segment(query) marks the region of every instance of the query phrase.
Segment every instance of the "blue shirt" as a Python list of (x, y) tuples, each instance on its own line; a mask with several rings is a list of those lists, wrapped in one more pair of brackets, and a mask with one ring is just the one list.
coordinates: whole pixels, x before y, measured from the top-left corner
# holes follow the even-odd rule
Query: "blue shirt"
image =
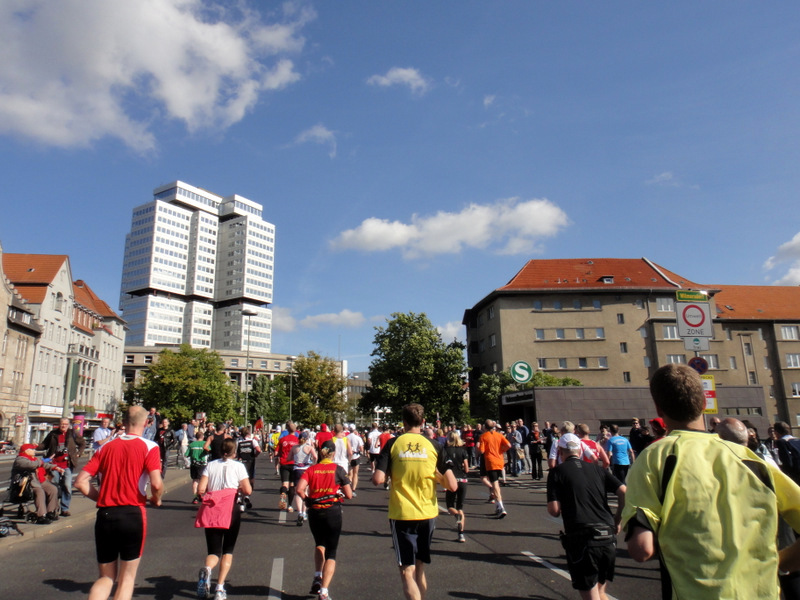
[(605, 448), (611, 455), (611, 463), (618, 465), (631, 465), (630, 461), (629, 452), (632, 448), (628, 439), (618, 435), (609, 438)]

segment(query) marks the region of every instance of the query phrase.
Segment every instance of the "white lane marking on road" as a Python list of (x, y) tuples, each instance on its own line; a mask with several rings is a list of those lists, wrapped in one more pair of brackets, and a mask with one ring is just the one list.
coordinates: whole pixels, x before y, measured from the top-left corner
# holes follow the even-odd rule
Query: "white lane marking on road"
[(279, 523), (286, 523), (287, 519), (287, 512), (281, 510), (279, 514)]
[[(548, 561), (528, 551), (524, 551), (521, 553), (525, 556), (547, 568), (569, 581), (571, 580), (569, 573), (557, 567)], [(608, 600), (619, 600), (613, 596), (607, 594)]]
[(284, 558), (275, 558), (273, 561), (272, 571), (271, 573), (269, 594), (266, 600), (281, 600), (282, 594), (282, 586), (284, 562)]

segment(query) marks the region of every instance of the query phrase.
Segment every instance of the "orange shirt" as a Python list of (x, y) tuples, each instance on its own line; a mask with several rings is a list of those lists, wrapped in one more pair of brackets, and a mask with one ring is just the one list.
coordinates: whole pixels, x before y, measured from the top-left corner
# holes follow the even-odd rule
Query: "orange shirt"
[(489, 431), (480, 436), (479, 445), (484, 457), (486, 471), (497, 470), (502, 470), (504, 467), (504, 454), (511, 446), (510, 442), (506, 439), (504, 435), (496, 431)]

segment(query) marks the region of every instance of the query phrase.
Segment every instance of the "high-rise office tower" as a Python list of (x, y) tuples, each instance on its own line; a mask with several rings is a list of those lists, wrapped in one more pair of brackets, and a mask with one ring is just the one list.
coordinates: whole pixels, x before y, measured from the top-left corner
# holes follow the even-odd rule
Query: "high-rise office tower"
[(126, 339), (127, 346), (149, 346), (186, 344), (220, 350), (246, 350), (248, 345), (252, 351), (271, 352), (271, 311), (268, 307), (272, 300), (275, 227), (262, 219), (262, 205), (237, 195), (223, 197), (182, 182), (177, 181), (154, 189), (153, 201), (134, 208), (130, 233), (126, 237), (121, 289), (120, 308), (130, 329)]

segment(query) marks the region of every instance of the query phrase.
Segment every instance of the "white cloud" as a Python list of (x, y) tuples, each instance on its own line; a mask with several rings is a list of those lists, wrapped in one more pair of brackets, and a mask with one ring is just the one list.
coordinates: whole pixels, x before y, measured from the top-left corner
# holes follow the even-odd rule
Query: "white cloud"
[(652, 185), (665, 186), (679, 188), (687, 188), (695, 190), (699, 189), (699, 186), (695, 184), (687, 184), (676, 178), (672, 172), (664, 172), (654, 176), (650, 179), (645, 181), (645, 185)]
[(498, 201), (490, 205), (471, 204), (458, 213), (439, 212), (434, 215), (423, 217), (413, 215), (409, 224), (372, 217), (365, 220), (356, 228), (342, 232), (332, 243), (333, 247), (343, 250), (382, 251), (398, 248), (410, 259), (441, 254), (452, 254), (460, 252), (465, 248), (490, 249), (498, 254), (524, 254), (540, 251), (537, 245), (544, 237), (552, 237), (569, 224), (569, 220), (565, 212), (547, 199), (534, 199), (521, 201), (517, 197)]
[(303, 48), (302, 28), (316, 16), (313, 11), (285, 3), (283, 14), (267, 25), (258, 13), (241, 5), (205, 0), (60, 0), (56, 2), (18, 0), (0, 3), (0, 37), (3, 41), (4, 60), (0, 61), (0, 133), (30, 138), (44, 144), (63, 147), (84, 146), (106, 136), (116, 137), (139, 152), (155, 148), (154, 119), (163, 118), (182, 121), (189, 131), (228, 126), (242, 119), (265, 91), (279, 90), (300, 79), (288, 55)]
[(387, 87), (395, 85), (405, 85), (409, 87), (413, 94), (422, 95), (428, 91), (430, 87), (429, 81), (425, 79), (417, 69), (393, 67), (384, 75), (373, 75), (367, 81), (368, 84), (383, 87)]
[(465, 341), (464, 334), (465, 333), (463, 324), (459, 321), (451, 321), (442, 326), (437, 326), (437, 330), (440, 334), (444, 343), (448, 344), (455, 340), (457, 340), (463, 343)]
[(486, 95), (483, 100), (483, 104), (484, 108), (488, 108), (489, 107), (494, 103), (496, 99), (496, 95)]
[(317, 124), (299, 134), (295, 140), (295, 144), (302, 144), (308, 142), (329, 146), (329, 158), (336, 158), (337, 146), (335, 132), (331, 131), (321, 124)]
[(300, 325), (305, 328), (314, 329), (321, 327), (334, 327), (357, 328), (363, 325), (367, 321), (362, 313), (345, 309), (337, 313), (328, 313), (305, 317), (300, 321)]
[(272, 308), (272, 327), (274, 331), (291, 332), (295, 330), (297, 326), (297, 322), (291, 313), (291, 309), (281, 307), (272, 305), (271, 310)]
[(786, 242), (779, 247), (775, 255), (770, 257), (765, 262), (763, 267), (767, 270), (771, 270), (784, 263), (790, 263), (790, 267), (785, 275), (773, 283), (780, 285), (796, 285), (800, 284), (800, 233), (797, 233), (790, 241)]

